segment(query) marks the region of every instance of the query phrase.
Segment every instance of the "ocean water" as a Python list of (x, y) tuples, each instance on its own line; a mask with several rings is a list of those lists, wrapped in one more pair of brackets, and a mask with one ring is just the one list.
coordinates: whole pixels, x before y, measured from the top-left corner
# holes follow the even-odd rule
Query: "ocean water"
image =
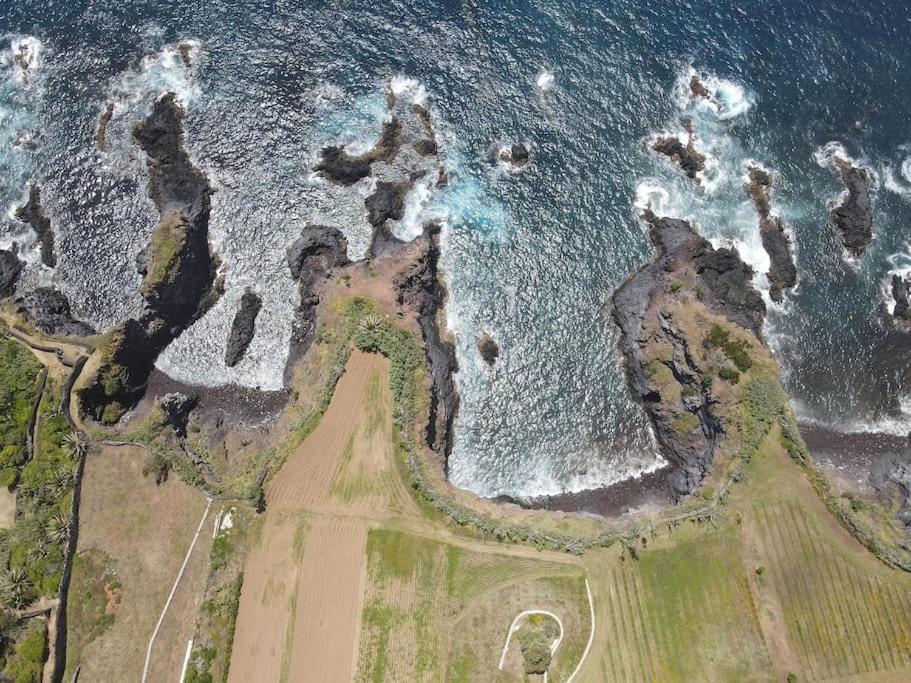
[[(156, 219), (146, 196), (144, 160), (130, 139), (130, 127), (162, 92), (175, 91), (186, 108), (187, 147), (214, 187), (211, 234), (224, 263), (227, 293), (213, 309), (160, 357), (159, 368), (182, 380), (278, 387), (297, 294), (284, 266), (284, 250), (307, 222), (331, 223), (346, 231), (355, 257), (370, 238), (362, 204), (370, 180), (339, 190), (313, 177), (311, 169), (321, 146), (334, 141), (364, 149), (372, 143), (386, 114), (383, 90), (393, 84), (402, 97), (424, 102), (432, 112), (452, 183), (445, 191), (416, 190), (397, 234), (411, 237), (428, 216), (444, 218), (444, 268), (450, 289), (448, 320), (457, 340), (463, 400), (449, 469), (454, 483), (485, 495), (531, 496), (600, 487), (661, 465), (645, 416), (629, 398), (607, 304), (614, 288), (649, 258), (650, 248), (637, 219), (637, 204), (691, 219), (713, 243), (733, 243), (758, 270), (756, 286), (766, 287), (756, 217), (742, 187), (746, 163), (761, 163), (779, 178), (773, 208), (785, 218), (795, 243), (800, 283), (770, 314), (765, 333), (783, 364), (788, 389), (801, 417), (850, 430), (911, 431), (911, 339), (887, 325), (887, 274), (911, 269), (911, 87), (911, 8), (900, 2), (730, 2), (605, 2), (592, 5), (546, 2), (215, 2), (104, 3), (20, 0), (0, 8), (0, 247), (16, 241), (30, 265), (23, 286), (52, 283), (67, 292), (77, 313), (102, 329), (138, 311), (136, 259)], [(827, 206), (842, 190), (825, 161), (831, 142), (875, 173), (876, 241), (858, 263), (847, 263), (825, 225)], [(39, 265), (34, 240), (10, 215), (37, 177), (58, 232), (59, 265), (53, 272)], [(698, 188), (648, 149), (655, 134), (682, 132), (681, 117), (690, 117), (710, 163)], [(248, 355), (236, 368), (226, 369), (221, 358), (232, 314), (246, 286), (258, 288), (265, 302)], [(489, 162), (492, 145), (528, 144), (533, 163), (518, 173)], [(713, 108), (687, 99), (684, 86), (692, 69), (701, 74), (722, 104)], [(484, 330), (498, 339), (502, 356), (493, 370), (480, 361), (474, 342)], [(116, 102), (105, 151), (92, 146), (98, 116), (111, 99)], [(37, 57), (25, 81), (11, 56), (26, 40)], [(189, 43), (192, 63), (187, 69), (176, 48)]]

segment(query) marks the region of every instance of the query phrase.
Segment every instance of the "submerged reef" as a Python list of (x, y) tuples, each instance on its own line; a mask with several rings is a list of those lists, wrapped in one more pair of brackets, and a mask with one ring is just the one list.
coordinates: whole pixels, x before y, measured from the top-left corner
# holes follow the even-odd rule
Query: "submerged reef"
[(797, 271), (791, 251), (791, 242), (784, 228), (783, 220), (778, 216), (773, 214), (771, 208), (773, 184), (773, 177), (771, 173), (757, 166), (750, 166), (748, 170), (748, 180), (745, 189), (753, 200), (759, 219), (759, 228), (763, 246), (770, 259), (770, 267), (767, 275), (770, 285), (770, 298), (777, 303), (783, 300), (783, 291), (791, 288), (797, 283)]
[(158, 354), (177, 336), (208, 309), (221, 294), (221, 285), (216, 276), (218, 261), (209, 244), (208, 228), (211, 190), (206, 176), (192, 164), (183, 144), (183, 111), (172, 92), (158, 100), (147, 118), (134, 126), (132, 137), (146, 154), (149, 177), (149, 194), (161, 217), (154, 228), (148, 245), (136, 261), (143, 278), (140, 288), (144, 309), (138, 320), (130, 319), (109, 332), (100, 350), (100, 362), (94, 374), (79, 393), (83, 410), (97, 420), (112, 424), (141, 397)]
[(667, 479), (673, 496), (679, 499), (695, 491), (709, 471), (725, 429), (722, 398), (751, 365), (748, 348), (762, 344), (760, 335), (765, 309), (762, 298), (752, 285), (753, 272), (731, 248), (714, 249), (687, 221), (659, 217), (647, 210), (643, 216), (649, 227), (650, 238), (657, 251), (656, 257), (617, 289), (612, 298), (612, 314), (621, 331), (620, 348), (624, 356), (629, 384), (634, 398), (642, 404), (652, 422), (661, 450), (673, 465)]

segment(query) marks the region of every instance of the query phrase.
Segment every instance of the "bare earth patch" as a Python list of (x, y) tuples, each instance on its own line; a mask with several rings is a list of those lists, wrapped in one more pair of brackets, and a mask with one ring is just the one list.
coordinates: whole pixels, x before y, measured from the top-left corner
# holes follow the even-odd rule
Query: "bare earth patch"
[[(105, 447), (99, 455), (88, 455), (82, 487), (78, 552), (99, 551), (109, 558), (116, 572), (120, 602), (114, 611), (111, 624), (80, 651), (68, 651), (67, 678), (81, 664), (80, 681), (137, 681), (141, 678), (148, 642), (206, 506), (203, 495), (173, 477), (159, 486), (141, 475), (145, 454), (142, 449), (130, 447)], [(149, 680), (176, 680), (179, 676), (187, 641), (191, 637), (196, 610), (196, 601), (204, 587), (211, 534), (203, 530), (153, 648)], [(93, 577), (80, 575), (79, 562), (75, 565), (71, 591), (92, 585)], [(69, 622), (70, 639), (79, 638), (80, 630), (88, 627), (72, 615)], [(103, 592), (100, 598), (106, 602), (109, 596)]]

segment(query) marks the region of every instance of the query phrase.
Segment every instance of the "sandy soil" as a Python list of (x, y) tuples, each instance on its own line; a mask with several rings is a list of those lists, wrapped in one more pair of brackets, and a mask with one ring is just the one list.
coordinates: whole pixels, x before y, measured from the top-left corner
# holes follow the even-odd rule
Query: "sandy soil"
[[(380, 356), (354, 353), (320, 424), (270, 482), (266, 494), (266, 513), (260, 537), (248, 557), (228, 681), (350, 681), (354, 669), (364, 574), (366, 533), (370, 522), (356, 514), (356, 508), (342, 505), (332, 495), (333, 480), (355, 451), (354, 439), (368, 431), (363, 423), (368, 412), (368, 386), (372, 376), (380, 379), (382, 401), (388, 401), (388, 361)], [(356, 446), (359, 453), (370, 448), (360, 438)]]
[(15, 515), (16, 497), (16, 493), (10, 491), (4, 487), (0, 487), (0, 529), (9, 529), (13, 526)]
[[(159, 487), (141, 474), (146, 455), (142, 449), (130, 447), (105, 447), (101, 454), (88, 456), (82, 487), (78, 551), (98, 548), (112, 557), (117, 575), (123, 585), (123, 600), (112, 625), (99, 637), (87, 645), (82, 654), (80, 681), (138, 681), (141, 677), (149, 638), (158, 619), (206, 505), (203, 495), (173, 477)], [(204, 590), (211, 532), (201, 534), (153, 650), (149, 680), (176, 680), (179, 676), (187, 641), (192, 635), (196, 612), (196, 599)], [(79, 630), (80, 624), (70, 622), (70, 630)]]

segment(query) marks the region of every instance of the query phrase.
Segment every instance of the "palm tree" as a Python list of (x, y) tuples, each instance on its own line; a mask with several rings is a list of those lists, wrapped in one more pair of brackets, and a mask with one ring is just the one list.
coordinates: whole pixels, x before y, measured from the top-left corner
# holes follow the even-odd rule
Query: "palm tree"
[(383, 322), (381, 317), (375, 314), (371, 314), (364, 317), (361, 321), (360, 326), (366, 332), (375, 332), (379, 330)]
[(32, 585), (27, 573), (24, 568), (14, 568), (4, 575), (0, 584), (0, 595), (4, 604), (8, 607), (20, 609), (29, 603), (31, 599), (31, 591)]
[(86, 455), (88, 448), (88, 441), (83, 433), (74, 430), (65, 436), (63, 440), (63, 444), (68, 451), (71, 457), (78, 460)]
[(55, 544), (61, 544), (65, 542), (69, 534), (70, 526), (70, 517), (61, 512), (55, 512), (49, 519), (46, 526), (46, 531), (48, 539)]

